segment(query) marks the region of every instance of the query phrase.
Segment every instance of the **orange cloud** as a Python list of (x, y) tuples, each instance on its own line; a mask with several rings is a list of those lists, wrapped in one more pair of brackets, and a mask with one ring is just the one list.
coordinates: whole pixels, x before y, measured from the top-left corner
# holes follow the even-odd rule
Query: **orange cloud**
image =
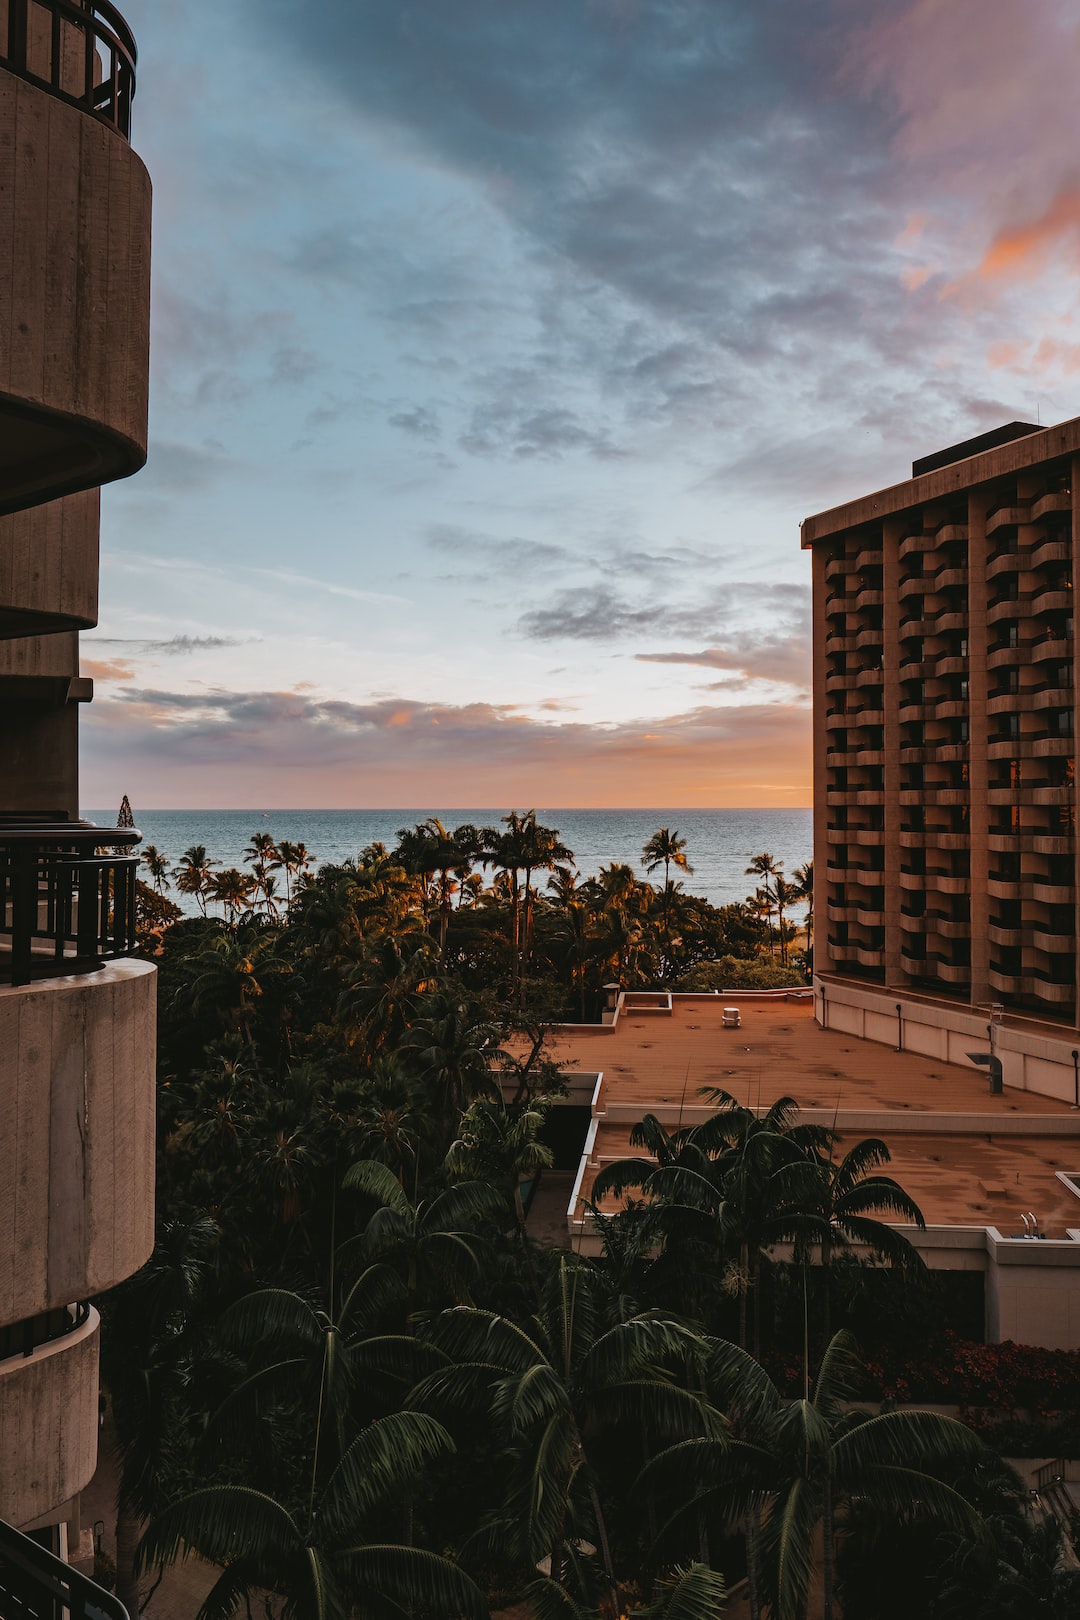
[(81, 659), (80, 664), (81, 675), (97, 682), (120, 681), (129, 681), (135, 678), (135, 671), (122, 661), (98, 661), (90, 659)]
[[(1025, 225), (1005, 228), (996, 234), (976, 270), (976, 275), (984, 279), (1031, 280), (1040, 273), (1055, 246), (1080, 232), (1080, 189), (1072, 185), (1059, 192), (1040, 216)], [(1074, 260), (1078, 243), (1074, 245)]]
[(810, 801), (811, 719), (809, 708), (798, 704), (704, 706), (651, 721), (599, 725), (529, 718), (492, 704), (432, 705), (397, 698), (367, 705), (303, 697), (294, 693), (182, 693), (130, 691), (95, 705), (84, 726), (83, 791), (88, 801), (112, 802), (119, 782), (143, 806), (316, 804), (326, 808), (394, 806), (444, 801), (461, 807), (515, 801), (590, 806), (731, 806), (807, 805)]

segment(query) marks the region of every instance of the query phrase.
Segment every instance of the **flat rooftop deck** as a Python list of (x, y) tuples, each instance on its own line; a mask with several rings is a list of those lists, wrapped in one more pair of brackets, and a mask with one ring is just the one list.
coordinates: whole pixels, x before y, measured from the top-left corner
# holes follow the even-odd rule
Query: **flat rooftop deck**
[[(749, 1002), (734, 995), (699, 999), (674, 998), (671, 1013), (624, 1011), (614, 1027), (560, 1025), (544, 1050), (569, 1070), (604, 1073), (607, 1102), (632, 1103), (646, 1109), (653, 1102), (699, 1104), (698, 1089), (703, 1086), (722, 1087), (747, 1106), (767, 1106), (781, 1095), (792, 1095), (802, 1108), (918, 1111), (988, 1114), (1043, 1114), (1073, 1117), (1080, 1137), (1080, 1118), (1067, 1104), (1036, 1093), (1007, 1090), (1003, 1096), (990, 1096), (985, 1073), (820, 1028), (814, 1019), (812, 999)], [(741, 1028), (723, 1029), (720, 1015), (726, 1002), (740, 1007)]]
[[(781, 1095), (790, 1095), (814, 1118), (836, 1121), (841, 1152), (865, 1135), (882, 1135), (892, 1151), (891, 1173), (917, 1200), (929, 1225), (995, 1226), (1005, 1235), (1022, 1234), (1021, 1212), (1034, 1211), (1048, 1236), (1064, 1237), (1068, 1227), (1080, 1227), (1080, 1198), (1058, 1179), (1057, 1171), (1080, 1174), (1080, 1115), (1067, 1104), (1037, 1093), (1012, 1090), (992, 1097), (985, 1073), (818, 1028), (811, 1001), (747, 1001), (734, 996), (694, 1000), (673, 999), (672, 1012), (625, 1010), (614, 1027), (559, 1027), (547, 1049), (570, 1073), (603, 1073), (596, 1138), (580, 1191), (588, 1197), (597, 1164), (630, 1155), (629, 1134), (634, 1120), (653, 1110), (669, 1125), (704, 1118), (701, 1086), (721, 1087), (746, 1105), (765, 1109)], [(722, 1028), (722, 1008), (726, 1002), (740, 1007), (741, 1028)]]

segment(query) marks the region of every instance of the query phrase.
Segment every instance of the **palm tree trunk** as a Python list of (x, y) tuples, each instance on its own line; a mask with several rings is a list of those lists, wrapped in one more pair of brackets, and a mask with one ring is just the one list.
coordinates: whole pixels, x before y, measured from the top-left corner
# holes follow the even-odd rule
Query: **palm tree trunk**
[(760, 1525), (760, 1510), (755, 1506), (748, 1510), (744, 1523), (747, 1570), (747, 1589), (749, 1613), (749, 1620), (762, 1620), (762, 1603), (760, 1585), (760, 1552), (759, 1547)]
[(823, 1509), (822, 1526), (823, 1548), (822, 1554), (823, 1598), (822, 1620), (834, 1620), (834, 1541), (833, 1518), (833, 1496), (831, 1479), (826, 1479), (823, 1491)]
[(738, 1285), (739, 1291), (738, 1342), (740, 1349), (747, 1349), (747, 1311), (748, 1289), (748, 1248), (744, 1242), (740, 1247), (740, 1259)]
[(597, 1531), (605, 1573), (610, 1590), (613, 1616), (617, 1616), (620, 1612), (619, 1593), (611, 1556), (606, 1524), (595, 1485), (590, 1481), (588, 1489), (596, 1523)]
[(139, 1620), (141, 1609), (139, 1586), (133, 1571), (135, 1551), (142, 1533), (142, 1522), (122, 1504), (118, 1504), (116, 1524), (116, 1595), (123, 1604), (131, 1620)]

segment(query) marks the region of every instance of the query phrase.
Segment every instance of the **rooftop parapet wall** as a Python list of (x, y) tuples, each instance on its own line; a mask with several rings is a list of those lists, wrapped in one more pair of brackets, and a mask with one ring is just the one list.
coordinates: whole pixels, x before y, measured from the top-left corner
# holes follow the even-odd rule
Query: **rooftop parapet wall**
[(1080, 451), (1080, 418), (1075, 418), (977, 455), (960, 460), (919, 477), (915, 477), (804, 519), (800, 529), (803, 550), (848, 530), (936, 500), (945, 500), (976, 485), (1016, 473), (1034, 465)]
[(0, 67), (0, 333), (8, 335), (0, 347), (0, 512), (8, 512), (131, 474), (145, 461), (149, 325), (150, 182), (145, 168), (120, 133), (93, 115)]

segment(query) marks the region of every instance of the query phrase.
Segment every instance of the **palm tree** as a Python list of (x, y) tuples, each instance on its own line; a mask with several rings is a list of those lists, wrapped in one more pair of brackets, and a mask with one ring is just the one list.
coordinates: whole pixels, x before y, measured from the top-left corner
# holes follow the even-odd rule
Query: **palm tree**
[(763, 880), (756, 892), (756, 897), (759, 901), (769, 929), (769, 937), (771, 943), (771, 917), (775, 904), (775, 893), (773, 885), (776, 879), (782, 875), (782, 863), (777, 863), (769, 852), (763, 852), (752, 857), (749, 865), (745, 870), (745, 875), (758, 877)]
[(359, 1160), (346, 1171), (342, 1186), (378, 1203), (361, 1235), (343, 1244), (338, 1252), (343, 1268), (359, 1260), (363, 1269), (376, 1265), (390, 1267), (401, 1279), (407, 1293), (410, 1325), (419, 1301), (441, 1296), (468, 1298), (470, 1286), (479, 1274), (483, 1243), (476, 1229), (497, 1219), (505, 1209), (503, 1192), (487, 1183), (465, 1181), (415, 1205), (387, 1165), (371, 1160)]
[(508, 1107), (503, 1103), (483, 1099), (473, 1102), (461, 1117), (457, 1138), (451, 1145), (445, 1160), (446, 1173), (456, 1180), (480, 1181), (499, 1188), (512, 1203), (523, 1256), (535, 1291), (536, 1279), (526, 1228), (526, 1215), (521, 1184), (534, 1179), (554, 1162), (552, 1150), (538, 1139), (546, 1121), (548, 1108), (541, 1098), (524, 1106)]
[(396, 856), (407, 869), (423, 879), (426, 894), (431, 880), (437, 877), (438, 881), (435, 885), (439, 923), (438, 935), (440, 952), (445, 952), (445, 948), (453, 895), (456, 889), (455, 875), (471, 863), (471, 857), (466, 850), (436, 817), (430, 817), (413, 829), (399, 829)]
[(613, 1617), (621, 1612), (622, 1596), (600, 1491), (600, 1461), (605, 1441), (615, 1427), (635, 1425), (633, 1432), (667, 1436), (715, 1433), (719, 1425), (706, 1401), (680, 1387), (678, 1374), (701, 1357), (705, 1342), (677, 1318), (651, 1313), (610, 1321), (602, 1278), (586, 1263), (565, 1255), (550, 1274), (538, 1315), (521, 1325), (492, 1312), (457, 1306), (432, 1319), (425, 1341), (446, 1357), (446, 1367), (423, 1378), (410, 1399), (413, 1406), (449, 1405), (484, 1414), (509, 1448), (510, 1471), (504, 1508), (492, 1531), (495, 1542), (530, 1565), (549, 1558), (552, 1583), (561, 1587), (564, 1572), (581, 1565), (580, 1542), (587, 1539), (599, 1546), (603, 1584)]
[(813, 927), (813, 861), (811, 860), (794, 869), (794, 875), (798, 892), (798, 898), (806, 902), (807, 910), (805, 922), (806, 940), (807, 947), (810, 946)]
[(782, 959), (785, 963), (788, 958), (787, 944), (789, 936), (794, 937), (795, 929), (784, 921), (785, 912), (799, 902), (802, 892), (798, 884), (787, 880), (778, 871), (773, 880), (772, 897), (778, 920), (778, 932)]
[(870, 1503), (893, 1518), (920, 1518), (940, 1527), (979, 1535), (982, 1521), (964, 1497), (938, 1476), (948, 1468), (987, 1457), (985, 1446), (968, 1427), (954, 1419), (908, 1407), (872, 1417), (849, 1407), (865, 1370), (848, 1334), (837, 1334), (828, 1346), (811, 1395), (788, 1403), (757, 1362), (733, 1345), (713, 1340), (707, 1359), (706, 1389), (717, 1406), (728, 1413), (729, 1435), (695, 1437), (677, 1444), (645, 1467), (640, 1483), (662, 1501), (678, 1503), (661, 1532), (661, 1542), (669, 1543), (673, 1532), (694, 1533), (702, 1510), (717, 1510), (722, 1522), (740, 1521), (746, 1533), (752, 1620), (759, 1620), (764, 1591), (774, 1620), (803, 1620), (819, 1546), (823, 1591), (822, 1620), (835, 1620), (835, 1536), (846, 1529), (842, 1509), (851, 1502)]
[(460, 1115), (478, 1096), (500, 1096), (497, 1066), (508, 1057), (499, 1044), (503, 1033), (482, 1005), (472, 1000), (463, 989), (445, 984), (424, 998), (417, 1018), (400, 1043), (401, 1056), (411, 1062), (437, 1116), (450, 1136), (454, 1132)]
[[(190, 1551), (224, 1571), (196, 1614), (196, 1620), (226, 1620), (266, 1592), (279, 1597), (290, 1620), (347, 1620), (361, 1609), (378, 1614), (403, 1613), (419, 1606), (443, 1615), (487, 1620), (487, 1605), (475, 1584), (448, 1558), (419, 1548), (372, 1540), (368, 1526), (380, 1524), (390, 1506), (407, 1498), (434, 1466), (455, 1453), (454, 1441), (440, 1424), (424, 1413), (405, 1411), (382, 1418), (362, 1428), (323, 1484), (316, 1465), (304, 1506), (283, 1503), (262, 1490), (243, 1484), (212, 1485), (189, 1495), (160, 1513), (144, 1536), (137, 1555), (140, 1569), (169, 1564)], [(317, 1417), (313, 1450), (317, 1466), (322, 1437)]]
[(152, 844), (147, 844), (142, 852), (141, 859), (142, 864), (146, 866), (153, 886), (158, 895), (162, 895), (169, 886), (168, 879), (169, 871), (166, 857)]
[(208, 858), (206, 847), (196, 844), (185, 851), (172, 875), (179, 893), (194, 895), (202, 915), (206, 916), (206, 907), (212, 868), (220, 864)]
[(835, 1252), (857, 1246), (867, 1249), (879, 1262), (910, 1274), (925, 1269), (923, 1261), (911, 1242), (891, 1225), (873, 1218), (874, 1212), (887, 1212), (925, 1231), (925, 1221), (915, 1200), (891, 1177), (871, 1173), (892, 1159), (887, 1145), (879, 1139), (869, 1138), (857, 1142), (838, 1162), (820, 1149), (787, 1171), (788, 1190), (799, 1209), (793, 1223), (797, 1258), (812, 1246), (818, 1247), (824, 1286), (824, 1340), (830, 1337), (832, 1259)]
[(268, 863), (271, 870), (284, 869), (286, 881), (286, 909), (291, 905), (291, 881), (293, 877), (298, 877), (308, 869), (311, 859), (304, 843), (281, 840), (277, 843), (276, 854)]
[(665, 888), (670, 880), (670, 868), (673, 865), (690, 875), (693, 871), (685, 854), (686, 840), (680, 837), (677, 829), (673, 833), (664, 826), (652, 835), (642, 849), (642, 864), (650, 874), (663, 864)]
[(227, 868), (210, 877), (206, 886), (208, 897), (214, 902), (222, 905), (227, 920), (235, 923), (246, 908), (252, 896), (258, 890), (258, 880), (235, 868)]
[(254, 893), (264, 893), (268, 910), (273, 909), (270, 896), (266, 890), (267, 875), (270, 868), (279, 862), (279, 851), (272, 836), (265, 832), (257, 832), (251, 836), (248, 844), (243, 851), (243, 859), (252, 866)]

